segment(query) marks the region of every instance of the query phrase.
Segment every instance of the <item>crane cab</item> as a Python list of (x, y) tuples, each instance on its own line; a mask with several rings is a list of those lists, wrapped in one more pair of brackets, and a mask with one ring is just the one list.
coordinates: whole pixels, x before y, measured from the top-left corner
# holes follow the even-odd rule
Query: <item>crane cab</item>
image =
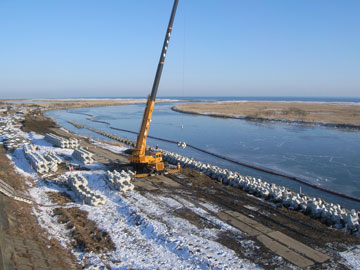
[(130, 162), (132, 166), (136, 171), (141, 172), (162, 172), (165, 170), (165, 166), (162, 157), (162, 153), (160, 152), (150, 152), (145, 155), (132, 155), (130, 158)]

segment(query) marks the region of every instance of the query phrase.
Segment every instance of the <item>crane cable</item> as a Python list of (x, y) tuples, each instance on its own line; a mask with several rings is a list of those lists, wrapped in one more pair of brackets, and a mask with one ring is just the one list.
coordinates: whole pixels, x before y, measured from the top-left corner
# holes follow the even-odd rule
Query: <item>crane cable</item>
[[(186, 52), (186, 8), (184, 4), (183, 29), (183, 39), (182, 58), (182, 87), (181, 85), (182, 91), (181, 96), (183, 100), (185, 96), (185, 72)], [(180, 136), (180, 140), (178, 144), (178, 147), (184, 149), (186, 146), (184, 135), (184, 116), (185, 115), (181, 114), (181, 119)]]

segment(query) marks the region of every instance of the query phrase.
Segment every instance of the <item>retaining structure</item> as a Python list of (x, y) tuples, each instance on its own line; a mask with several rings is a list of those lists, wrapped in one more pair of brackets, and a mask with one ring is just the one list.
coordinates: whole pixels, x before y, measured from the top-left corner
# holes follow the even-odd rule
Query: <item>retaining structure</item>
[[(207, 164), (167, 151), (161, 149), (164, 160), (171, 164), (177, 165), (179, 163), (183, 166), (200, 171), (206, 174), (212, 178), (225, 184), (240, 188), (249, 193), (262, 198), (282, 204), (286, 207), (303, 212), (319, 219), (326, 224), (340, 229), (345, 227), (351, 231), (356, 232), (360, 235), (360, 211), (356, 212), (353, 208), (351, 212), (338, 204), (328, 203), (318, 198), (313, 198), (304, 194), (297, 194), (289, 189), (275, 184), (270, 184), (262, 180), (248, 176), (244, 177), (240, 173)], [(134, 146), (135, 142), (131, 140), (110, 134), (103, 131), (86, 126), (72, 121), (67, 121), (71, 124), (79, 128), (84, 128), (129, 145)], [(299, 179), (274, 172), (265, 169), (257, 168), (247, 164), (243, 164), (222, 156), (214, 154), (196, 147), (188, 144), (187, 146), (202, 152), (248, 167), (284, 177), (294, 180), (299, 181)], [(305, 184), (324, 191), (333, 194), (356, 201), (360, 199), (332, 191), (304, 182)], [(93, 120), (90, 115), (89, 119), (95, 122), (101, 122), (116, 130), (137, 134), (136, 132), (112, 127), (109, 123), (101, 121)], [(178, 143), (171, 140), (152, 137), (153, 138), (172, 143)], [(160, 149), (150, 149), (159, 151)]]
[(355, 232), (360, 232), (360, 212), (357, 212), (353, 209), (350, 211), (344, 208), (338, 204), (328, 203), (318, 198), (313, 198), (304, 194), (298, 194), (282, 186), (278, 186), (250, 176), (244, 176), (237, 172), (235, 172), (188, 158), (168, 151), (162, 150), (164, 160), (171, 164), (176, 164), (180, 163), (182, 167), (200, 171), (212, 178), (224, 184), (239, 188), (247, 192), (256, 196), (276, 203), (280, 203), (288, 208), (306, 213), (321, 220), (322, 222), (340, 229), (345, 227), (349, 230)]

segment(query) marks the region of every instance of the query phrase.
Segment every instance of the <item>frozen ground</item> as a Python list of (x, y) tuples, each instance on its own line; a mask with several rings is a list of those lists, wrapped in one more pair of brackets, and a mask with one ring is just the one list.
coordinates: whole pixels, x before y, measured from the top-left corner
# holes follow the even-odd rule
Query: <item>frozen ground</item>
[[(212, 212), (219, 210), (214, 206), (204, 203), (202, 209), (182, 198), (173, 198), (162, 196), (156, 197), (149, 194), (145, 196), (136, 191), (125, 194), (112, 190), (106, 183), (105, 170), (80, 171), (88, 179), (90, 188), (100, 191), (107, 199), (105, 206), (95, 207), (84, 205), (71, 193), (64, 187), (41, 180), (25, 158), (22, 149), (18, 149), (12, 154), (7, 156), (13, 161), (17, 172), (33, 179), (37, 185), (30, 188), (29, 193), (39, 205), (34, 209), (34, 213), (43, 227), (47, 229), (50, 235), (57, 238), (65, 248), (69, 248), (70, 238), (65, 226), (57, 223), (57, 217), (53, 217), (52, 210), (58, 206), (53, 204), (47, 197), (46, 192), (69, 192), (76, 201), (75, 205), (81, 209), (87, 211), (89, 219), (94, 220), (99, 228), (108, 232), (116, 246), (116, 251), (105, 254), (86, 253), (73, 250), (80, 263), (87, 269), (97, 269), (110, 265), (112, 269), (157, 269), (216, 269), (260, 269), (257, 265), (238, 257), (234, 251), (223, 246), (217, 242), (218, 234), (226, 230), (232, 230), (240, 235), (243, 234), (219, 220), (215, 220), (204, 208)], [(189, 208), (199, 215), (211, 219), (218, 225), (220, 229), (200, 229), (191, 224), (187, 220), (173, 216), (172, 211), (183, 207)], [(40, 147), (40, 151), (56, 151), (56, 153), (69, 155), (69, 150), (54, 148), (39, 135), (29, 134), (32, 141)], [(75, 203), (70, 203), (63, 207), (73, 207)]]
[(94, 141), (93, 144), (94, 145), (110, 151), (116, 154), (122, 153), (129, 148), (124, 146), (118, 146), (107, 144), (102, 142)]
[[(98, 191), (107, 198), (106, 205), (95, 207), (85, 205), (63, 186), (41, 180), (25, 158), (22, 149), (18, 149), (7, 157), (13, 161), (15, 169), (18, 173), (33, 179), (36, 185), (32, 185), (30, 181), (26, 182), (30, 185), (29, 193), (38, 204), (33, 210), (41, 225), (49, 232), (50, 236), (58, 239), (65, 248), (70, 248), (70, 238), (65, 226), (58, 223), (52, 212), (59, 205), (54, 205), (47, 197), (47, 192), (68, 192), (73, 198), (76, 203), (69, 203), (61, 207), (75, 207), (88, 212), (88, 218), (94, 221), (100, 229), (108, 232), (116, 247), (116, 251), (98, 254), (71, 250), (85, 269), (105, 269), (106, 265), (114, 269), (262, 269), (257, 265), (240, 257), (232, 250), (220, 244), (218, 240), (222, 233), (229, 232), (238, 235), (237, 242), (241, 245), (247, 245), (255, 252), (259, 248), (240, 231), (216, 218), (216, 213), (223, 210), (213, 204), (202, 202), (193, 202), (185, 196), (175, 195), (171, 197), (165, 194), (157, 196), (150, 193), (142, 193), (135, 191), (124, 194), (113, 190), (107, 184), (104, 168), (97, 166), (92, 167), (90, 171), (77, 171), (88, 179), (90, 188)], [(210, 221), (217, 226), (210, 228), (199, 228), (185, 219), (179, 217), (174, 213), (180, 209), (188, 209), (202, 218)], [(35, 145), (39, 146), (41, 152), (50, 151), (70, 157), (73, 150), (56, 148), (44, 140), (43, 136), (32, 133), (27, 134)], [(338, 254), (343, 258), (350, 269), (360, 269), (360, 245)], [(121, 152), (123, 148), (101, 143), (97, 145), (106, 149)], [(65, 178), (71, 172), (67, 172), (59, 177)], [(250, 204), (245, 207), (255, 209)]]
[(348, 267), (355, 270), (359, 270), (360, 268), (360, 246), (357, 246), (353, 247), (347, 251), (339, 253), (341, 257), (343, 257), (345, 260)]

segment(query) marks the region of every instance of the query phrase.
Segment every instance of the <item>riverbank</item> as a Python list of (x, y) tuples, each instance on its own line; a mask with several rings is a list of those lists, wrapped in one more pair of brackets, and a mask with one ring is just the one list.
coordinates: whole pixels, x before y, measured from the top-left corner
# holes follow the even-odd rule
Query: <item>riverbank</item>
[[(180, 174), (156, 176), (132, 180), (135, 187), (134, 192), (127, 192), (126, 196), (110, 187), (106, 177), (106, 171), (114, 169), (121, 158), (126, 159), (122, 151), (116, 154), (112, 151), (102, 148), (100, 144), (88, 138), (71, 133), (44, 116), (27, 114), (24, 120), (10, 126), (20, 125), (24, 134), (41, 151), (57, 152), (67, 162), (77, 162), (72, 157), (70, 149), (63, 150), (53, 146), (44, 140), (44, 134), (50, 132), (65, 138), (77, 138), (81, 140), (81, 146), (93, 153), (96, 163), (85, 168), (82, 164), (75, 173), (86, 178), (91, 189), (106, 197), (107, 205), (95, 207), (84, 204), (67, 186), (66, 178), (71, 174), (63, 167), (53, 175), (35, 173), (25, 158), (21, 148), (9, 151), (2, 160), (13, 162), (0, 167), (7, 171), (13, 167), (14, 171), (31, 178), (30, 180), (22, 179), (22, 183), (32, 182), (28, 192), (38, 207), (35, 213), (40, 223), (53, 238), (66, 245), (65, 250), (72, 253), (83, 267), (99, 266), (111, 269), (120, 268), (151, 269), (160, 265), (165, 269), (181, 269), (185, 266), (190, 269), (215, 267), (224, 268), (238, 265), (247, 269), (272, 269), (276, 268), (289, 269), (296, 267), (311, 269), (325, 268), (334, 269), (355, 269), (358, 264), (356, 255), (359, 239), (342, 231), (328, 227), (320, 220), (271, 202), (266, 201), (249, 194), (242, 190), (213, 180), (206, 174), (186, 168), (182, 169)], [(97, 228), (112, 239), (115, 250), (103, 251), (102, 242), (94, 232), (93, 227)], [(11, 180), (20, 177), (3, 175), (3, 180), (17, 187)], [(100, 247), (100, 251), (93, 252), (85, 247)], [(16, 211), (23, 205), (15, 205), (9, 210)], [(31, 259), (25, 263), (31, 266), (36, 262)], [(122, 144), (114, 142), (114, 146), (123, 148)], [(35, 256), (30, 248), (27, 256)], [(14, 255), (20, 253), (15, 245)], [(356, 263), (348, 263), (348, 258), (353, 259)], [(106, 148), (115, 149), (106, 142)], [(20, 260), (15, 259), (15, 264), (20, 264)], [(345, 257), (344, 252), (351, 253)]]
[[(78, 108), (95, 107), (118, 106), (125, 105), (142, 104), (146, 104), (146, 99), (127, 99), (122, 99), (0, 99), (0, 103), (7, 103), (10, 105), (20, 105), (24, 106), (28, 108), (35, 107), (40, 107), (42, 111), (52, 110), (69, 109)], [(178, 102), (184, 102), (184, 100), (170, 99), (159, 99), (155, 102), (159, 103)], [(185, 102), (189, 102), (192, 100), (185, 100)]]
[(279, 102), (257, 101), (251, 101), (247, 102), (217, 102), (195, 103), (189, 103), (177, 105), (172, 108), (175, 111), (199, 115), (205, 115), (215, 117), (233, 118), (251, 120), (278, 121), (292, 122), (308, 124), (318, 124), (343, 127), (360, 128), (360, 105), (356, 103), (329, 103), (307, 102)]

